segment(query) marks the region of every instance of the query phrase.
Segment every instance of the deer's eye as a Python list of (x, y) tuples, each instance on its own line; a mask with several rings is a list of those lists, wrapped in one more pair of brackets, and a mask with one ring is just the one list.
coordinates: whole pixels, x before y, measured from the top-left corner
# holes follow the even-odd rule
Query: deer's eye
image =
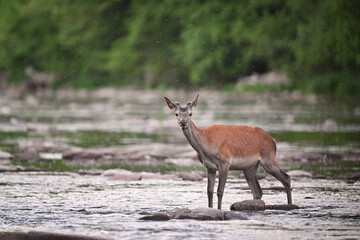
[(175, 116), (178, 116), (180, 114), (176, 113), (175, 112)]
[(189, 116), (192, 116), (192, 113), (189, 113)]

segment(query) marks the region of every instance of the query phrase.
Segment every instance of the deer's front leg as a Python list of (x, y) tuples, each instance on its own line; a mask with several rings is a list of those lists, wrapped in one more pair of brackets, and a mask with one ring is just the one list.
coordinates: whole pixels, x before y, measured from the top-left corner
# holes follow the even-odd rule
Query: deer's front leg
[(225, 165), (220, 165), (219, 168), (219, 180), (217, 192), (218, 200), (218, 209), (221, 210), (222, 203), (222, 199), (226, 182), (227, 180), (229, 168), (229, 166)]
[(208, 206), (209, 208), (213, 208), (213, 196), (215, 181), (216, 175), (216, 171), (214, 170), (207, 169), (208, 175), (208, 184), (207, 188), (208, 202)]

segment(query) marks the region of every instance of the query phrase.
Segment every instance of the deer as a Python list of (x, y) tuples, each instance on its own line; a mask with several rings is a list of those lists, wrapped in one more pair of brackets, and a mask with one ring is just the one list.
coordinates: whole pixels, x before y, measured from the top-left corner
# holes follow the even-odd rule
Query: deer
[(169, 98), (164, 97), (169, 108), (174, 111), (178, 124), (181, 128), (184, 135), (192, 147), (197, 153), (197, 158), (207, 170), (207, 185), (208, 207), (213, 209), (213, 198), (216, 175), (218, 171), (218, 186), (217, 190), (218, 204), (217, 208), (221, 210), (225, 185), (228, 177), (229, 170), (242, 170), (252, 193), (254, 200), (262, 198), (263, 193), (257, 178), (257, 170), (260, 165), (269, 173), (282, 183), (286, 191), (288, 204), (292, 204), (291, 187), (291, 180), (289, 175), (280, 169), (276, 157), (276, 141), (267, 133), (259, 127), (218, 125), (214, 125), (206, 128), (198, 128), (191, 119), (193, 112), (197, 105), (199, 93), (195, 98), (184, 107), (180, 106), (180, 102), (172, 102)]

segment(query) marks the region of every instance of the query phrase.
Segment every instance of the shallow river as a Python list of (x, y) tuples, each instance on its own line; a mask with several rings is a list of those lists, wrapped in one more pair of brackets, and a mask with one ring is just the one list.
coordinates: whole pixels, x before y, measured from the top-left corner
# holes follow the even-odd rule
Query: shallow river
[[(189, 208), (206, 207), (207, 203), (206, 190), (206, 179), (200, 182), (188, 182), (180, 180), (147, 180), (127, 182), (117, 181), (111, 181), (101, 176), (82, 176), (72, 173), (42, 172), (44, 173), (0, 173), (0, 231), (29, 231), (35, 230), (105, 237), (111, 239), (298, 239), (358, 239), (360, 235), (360, 183), (349, 184), (339, 180), (312, 180), (306, 179), (293, 181), (293, 195), (294, 203), (300, 206), (300, 210), (285, 211), (267, 210), (263, 212), (245, 213), (249, 220), (214, 221), (172, 220), (164, 222), (151, 222), (138, 220), (141, 216), (161, 212), (171, 214), (180, 208)], [(245, 179), (234, 179), (228, 180), (222, 205), (225, 211), (234, 202), (252, 198), (250, 191), (239, 189), (247, 186)], [(280, 204), (286, 202), (286, 197), (284, 192), (265, 190), (263, 200), (268, 204)], [(259, 181), (262, 187), (280, 186), (277, 181), (263, 179)]]
[[(171, 214), (181, 208), (207, 207), (206, 179), (200, 182), (188, 182), (180, 180), (148, 180), (129, 182), (112, 181), (100, 176), (83, 176), (72, 173), (47, 172), (0, 173), (0, 231), (46, 231), (104, 237), (111, 239), (339, 239), (360, 239), (360, 181), (350, 184), (340, 180), (318, 179), (296, 180), (292, 182), (294, 203), (302, 209), (290, 211), (272, 211), (245, 213), (250, 220), (218, 221), (172, 220), (165, 222), (148, 222), (137, 220), (142, 216), (160, 212)], [(53, 146), (72, 145), (84, 148), (107, 147), (119, 147), (123, 145), (158, 143), (189, 147), (176, 122), (174, 115), (165, 104), (163, 95), (184, 104), (194, 98), (197, 92), (171, 91), (165, 92), (129, 90), (101, 89), (92, 92), (61, 90), (42, 96), (0, 95), (0, 149), (11, 153), (37, 145)], [(347, 157), (349, 153), (360, 155), (360, 106), (357, 102), (330, 99), (287, 93), (278, 95), (270, 94), (257, 94), (225, 93), (200, 90), (199, 102), (193, 117), (194, 122), (200, 127), (219, 124), (258, 126), (269, 132), (276, 139), (279, 152), (333, 152), (344, 156), (351, 163), (320, 162), (318, 168), (328, 164), (337, 173), (331, 174), (321, 170), (318, 175), (335, 176), (342, 173), (359, 171), (359, 163)], [(245, 179), (229, 179), (225, 191), (223, 207), (226, 211), (234, 202), (252, 198), (250, 191), (239, 189), (247, 186)], [(265, 190), (263, 198), (267, 204), (286, 204), (285, 192)], [(263, 179), (259, 182), (262, 187), (280, 186), (280, 182)], [(314, 172), (313, 166), (306, 170)]]

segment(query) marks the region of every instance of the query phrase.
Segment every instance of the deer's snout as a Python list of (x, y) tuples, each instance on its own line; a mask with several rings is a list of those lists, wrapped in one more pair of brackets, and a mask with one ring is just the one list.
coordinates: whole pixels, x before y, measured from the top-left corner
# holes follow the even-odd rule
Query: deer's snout
[(185, 127), (187, 125), (187, 121), (185, 120), (181, 120), (180, 122), (180, 126), (183, 127)]

